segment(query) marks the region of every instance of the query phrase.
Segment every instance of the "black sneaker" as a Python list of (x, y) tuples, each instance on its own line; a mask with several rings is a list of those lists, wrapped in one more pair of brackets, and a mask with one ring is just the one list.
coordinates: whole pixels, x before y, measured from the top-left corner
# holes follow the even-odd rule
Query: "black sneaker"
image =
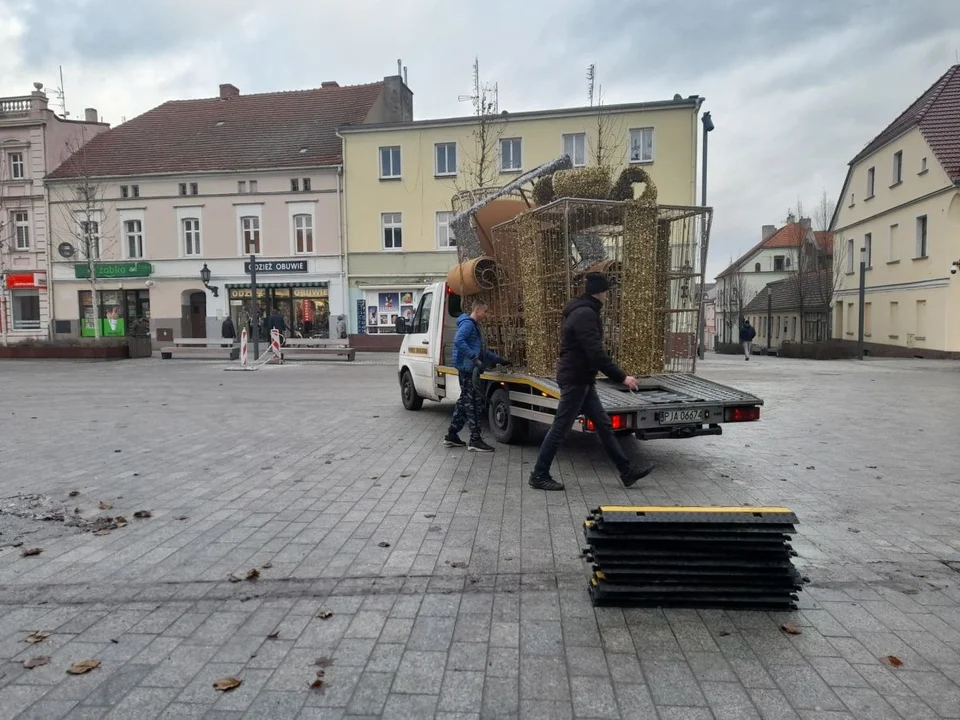
[(488, 445), (482, 440), (471, 440), (467, 445), (467, 450), (474, 452), (489, 453), (494, 452), (494, 448)]
[(648, 476), (656, 467), (652, 464), (632, 464), (627, 471), (621, 473), (620, 477), (622, 484), (626, 487), (631, 487), (639, 480)]
[(531, 473), (528, 482), (529, 486), (535, 489), (550, 491), (563, 491), (565, 488), (563, 484), (553, 479), (549, 474), (543, 475)]
[(447, 434), (443, 440), (443, 446), (451, 448), (461, 448), (466, 446), (466, 443), (459, 438), (459, 437), (455, 435)]

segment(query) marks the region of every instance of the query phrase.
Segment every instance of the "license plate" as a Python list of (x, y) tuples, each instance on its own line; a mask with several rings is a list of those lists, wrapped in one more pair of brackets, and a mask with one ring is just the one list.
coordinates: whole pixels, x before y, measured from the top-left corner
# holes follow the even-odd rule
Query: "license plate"
[(660, 425), (684, 424), (703, 423), (706, 418), (706, 411), (702, 410), (673, 410), (669, 411), (662, 411), (660, 414)]

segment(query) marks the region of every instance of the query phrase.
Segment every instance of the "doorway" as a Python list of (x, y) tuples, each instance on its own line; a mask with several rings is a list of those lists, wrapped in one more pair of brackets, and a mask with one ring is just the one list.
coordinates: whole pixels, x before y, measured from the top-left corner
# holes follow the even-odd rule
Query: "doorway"
[(190, 337), (195, 338), (207, 338), (206, 321), (207, 314), (206, 305), (206, 292), (194, 292), (190, 294), (189, 303), (189, 313)]

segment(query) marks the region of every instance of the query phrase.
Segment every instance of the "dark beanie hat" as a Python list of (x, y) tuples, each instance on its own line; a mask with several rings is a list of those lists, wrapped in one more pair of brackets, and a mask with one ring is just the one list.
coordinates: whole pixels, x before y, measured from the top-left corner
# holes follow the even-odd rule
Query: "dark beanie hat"
[(586, 275), (585, 282), (585, 292), (589, 295), (595, 295), (609, 290), (609, 282), (605, 275), (598, 273), (591, 273)]

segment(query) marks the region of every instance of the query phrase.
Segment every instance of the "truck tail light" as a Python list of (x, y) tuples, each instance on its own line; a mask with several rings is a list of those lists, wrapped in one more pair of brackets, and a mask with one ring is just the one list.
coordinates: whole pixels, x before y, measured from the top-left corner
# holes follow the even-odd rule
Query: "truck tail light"
[[(627, 428), (627, 421), (625, 417), (621, 415), (610, 415), (612, 430), (621, 430)], [(581, 418), (581, 423), (586, 431), (591, 432), (596, 432), (596, 427), (592, 420), (585, 418)]]
[(725, 422), (745, 422), (756, 421), (760, 419), (760, 408), (755, 406), (741, 407), (727, 408), (725, 411)]

